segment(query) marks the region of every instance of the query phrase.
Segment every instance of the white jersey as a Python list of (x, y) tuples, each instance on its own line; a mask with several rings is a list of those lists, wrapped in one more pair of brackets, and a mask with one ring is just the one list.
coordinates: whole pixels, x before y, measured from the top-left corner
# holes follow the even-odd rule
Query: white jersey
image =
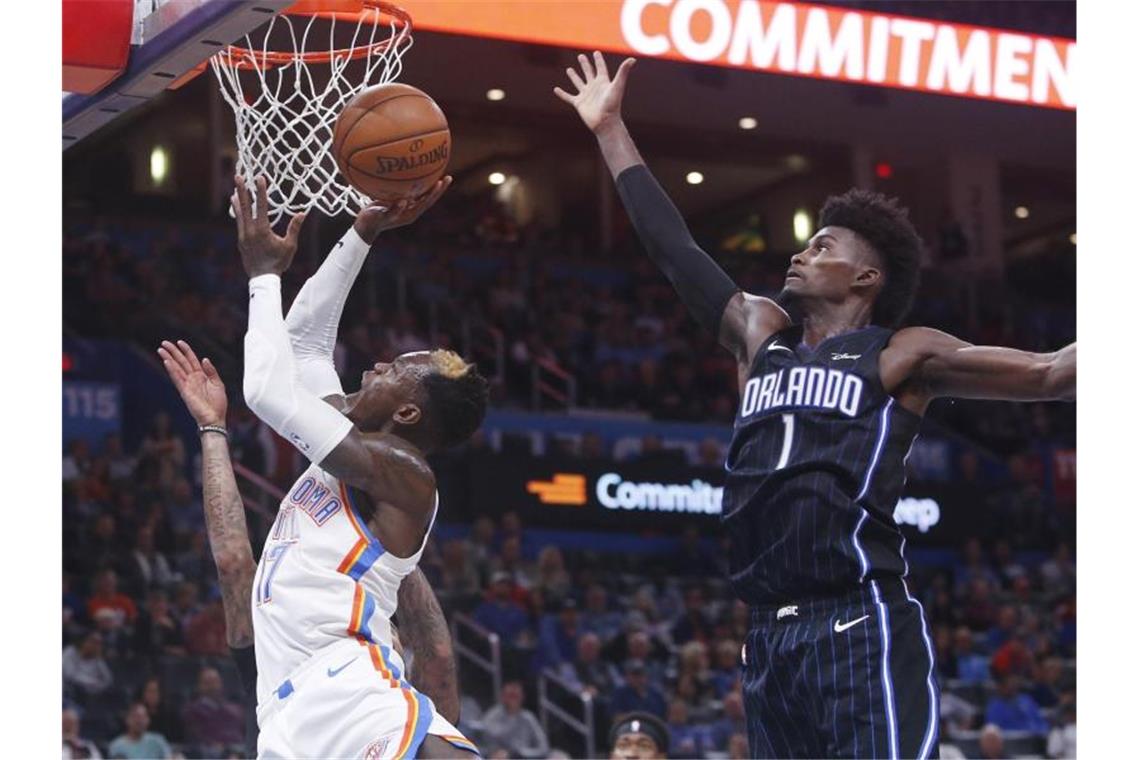
[(346, 486), (314, 464), (300, 476), (282, 503), (264, 547), (252, 589), (252, 612), (258, 673), (257, 688), (259, 711), (272, 700), (290, 675), (322, 649), (349, 640), (392, 647), (391, 618), (397, 607), (397, 593), (402, 579), (416, 567), (438, 511), (438, 496), (423, 543), (413, 555), (403, 559), (388, 553), (365, 524)]

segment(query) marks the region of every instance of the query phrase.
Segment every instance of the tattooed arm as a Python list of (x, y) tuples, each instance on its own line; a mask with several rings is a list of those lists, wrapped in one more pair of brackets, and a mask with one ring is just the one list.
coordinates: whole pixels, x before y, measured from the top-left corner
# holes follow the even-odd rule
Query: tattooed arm
[[(208, 539), (218, 570), (225, 614), (227, 642), (232, 649), (242, 649), (253, 645), (251, 609), (251, 586), (256, 568), (249, 539), (244, 507), (235, 479), (226, 436), (216, 432), (201, 432), (203, 479), (203, 499)], [(159, 351), (166, 369), (187, 407), (199, 426), (225, 427), (227, 402), (224, 386), (209, 358), (200, 362), (187, 342), (179, 341), (177, 345), (165, 340)]]
[(460, 714), (457, 671), (452, 642), (446, 619), (430, 585), (420, 569), (416, 568), (403, 581), (399, 589), (397, 607), (401, 642), (412, 655), (412, 666), (409, 679), (413, 686), (431, 699), (442, 716), (453, 724), (457, 724)]

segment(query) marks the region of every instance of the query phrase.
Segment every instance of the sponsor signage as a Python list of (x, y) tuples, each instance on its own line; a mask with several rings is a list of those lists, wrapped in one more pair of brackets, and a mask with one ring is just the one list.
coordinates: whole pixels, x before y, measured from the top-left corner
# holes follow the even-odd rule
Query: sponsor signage
[(121, 425), (121, 397), (120, 388), (117, 384), (76, 381), (63, 381), (62, 386), (62, 418), (65, 443), (71, 439), (84, 438), (97, 448), (106, 435), (119, 432)]
[(408, 4), (418, 29), (529, 42), (643, 57), (652, 57), (799, 76), (1069, 110), (1076, 109), (1075, 74), (1076, 42), (1072, 40), (867, 11), (791, 2), (766, 2), (759, 0), (601, 0), (571, 3), (559, 0), (425, 1)]

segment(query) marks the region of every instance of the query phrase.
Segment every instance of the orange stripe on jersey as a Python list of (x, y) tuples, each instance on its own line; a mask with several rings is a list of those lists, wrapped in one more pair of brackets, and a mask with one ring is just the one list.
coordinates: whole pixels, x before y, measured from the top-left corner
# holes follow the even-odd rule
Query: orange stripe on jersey
[(347, 574), (353, 566), (360, 558), (368, 547), (369, 543), (364, 539), (359, 539), (345, 557), (337, 568), (337, 572)]
[(353, 636), (360, 632), (364, 605), (364, 592), (363, 588), (360, 584), (356, 584), (355, 587), (352, 607), (347, 630), (348, 635)]
[(387, 680), (392, 688), (400, 688), (399, 682), (395, 679), (385, 663), (379, 646), (369, 643), (368, 647), (375, 669)]
[(365, 544), (369, 543), (367, 535), (357, 520), (352, 505), (345, 483), (339, 482), (340, 491), (345, 507), (345, 512), (348, 516), (352, 526), (360, 538)]
[(410, 747), (419, 715), (419, 705), (413, 694), (407, 690), (401, 690), (408, 704), (409, 710), (405, 730), (396, 754), (396, 758), (404, 758)]

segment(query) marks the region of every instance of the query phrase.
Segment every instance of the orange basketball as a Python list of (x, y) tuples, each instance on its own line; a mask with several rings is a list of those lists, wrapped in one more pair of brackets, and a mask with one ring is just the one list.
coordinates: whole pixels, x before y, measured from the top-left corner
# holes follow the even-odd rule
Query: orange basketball
[(386, 203), (423, 194), (444, 174), (451, 150), (450, 132), (443, 112), (429, 96), (417, 88), (405, 84), (391, 83), (365, 89), (346, 104), (337, 118), (333, 136), (332, 151), (341, 173), (353, 187), (376, 201)]

